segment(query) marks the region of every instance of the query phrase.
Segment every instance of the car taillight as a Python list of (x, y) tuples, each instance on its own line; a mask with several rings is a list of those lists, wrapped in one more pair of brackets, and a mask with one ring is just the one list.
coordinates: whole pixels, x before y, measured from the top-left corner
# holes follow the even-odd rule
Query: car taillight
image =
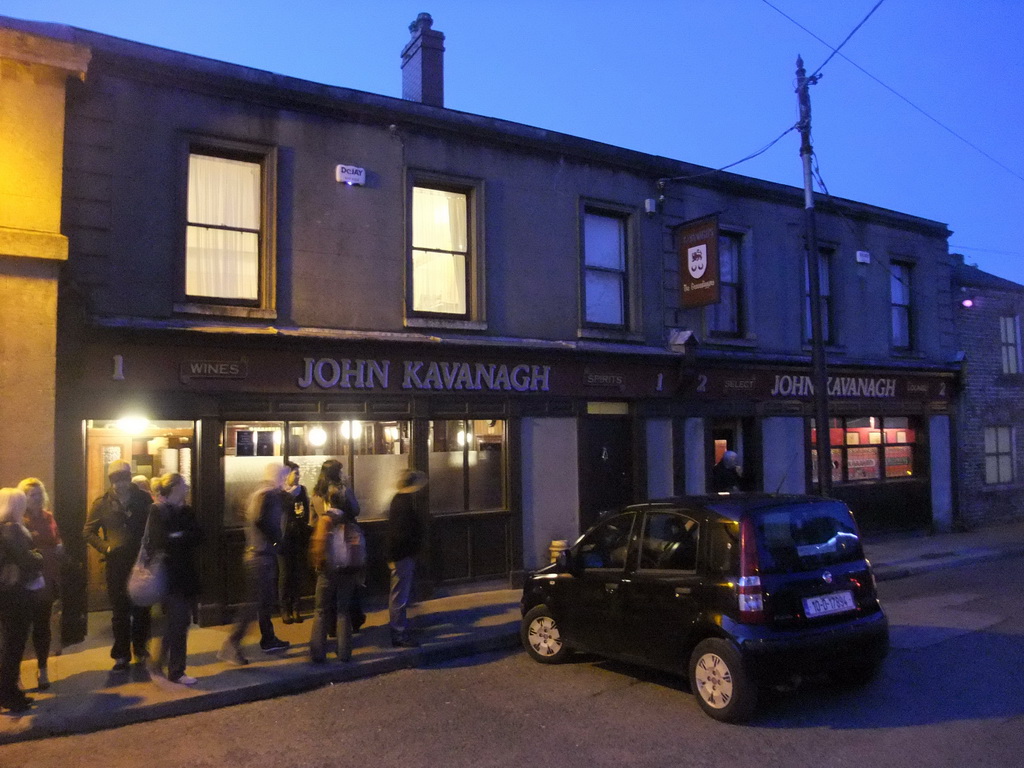
[(737, 590), (738, 598), (739, 618), (741, 622), (751, 624), (764, 623), (765, 619), (763, 590), (761, 585), (754, 522), (751, 517), (743, 517), (740, 526), (740, 571)]

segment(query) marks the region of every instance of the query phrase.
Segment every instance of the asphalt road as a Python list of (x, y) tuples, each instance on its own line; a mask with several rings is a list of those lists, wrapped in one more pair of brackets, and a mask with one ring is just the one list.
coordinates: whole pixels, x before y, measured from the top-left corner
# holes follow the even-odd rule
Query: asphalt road
[(794, 690), (774, 693), (754, 722), (744, 726), (721, 725), (702, 715), (681, 679), (585, 657), (558, 667), (539, 666), (520, 653), (475, 658), (439, 668), (403, 671), (294, 696), (96, 733), (0, 746), (0, 768), (162, 767), (313, 768), (544, 766), (595, 768), (602, 766), (748, 766), (790, 768), (840, 766), (1020, 766), (1024, 760), (1024, 692), (1019, 666), (1024, 658), (1024, 557), (935, 572), (879, 585), (892, 622), (894, 647), (880, 679), (861, 690), (832, 691), (823, 681), (806, 681)]

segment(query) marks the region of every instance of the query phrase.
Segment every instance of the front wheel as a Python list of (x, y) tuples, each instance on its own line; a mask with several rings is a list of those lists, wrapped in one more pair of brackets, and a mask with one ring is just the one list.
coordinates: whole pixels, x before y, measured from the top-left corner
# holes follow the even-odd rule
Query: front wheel
[(569, 648), (563, 643), (557, 623), (546, 605), (538, 605), (526, 613), (522, 621), (520, 632), (521, 642), (528, 655), (533, 659), (541, 663), (558, 663), (564, 661), (570, 653)]
[(691, 690), (705, 713), (714, 719), (725, 722), (739, 722), (749, 718), (756, 707), (757, 690), (744, 669), (739, 652), (730, 642), (719, 638), (709, 638), (700, 642), (691, 654), (689, 668)]

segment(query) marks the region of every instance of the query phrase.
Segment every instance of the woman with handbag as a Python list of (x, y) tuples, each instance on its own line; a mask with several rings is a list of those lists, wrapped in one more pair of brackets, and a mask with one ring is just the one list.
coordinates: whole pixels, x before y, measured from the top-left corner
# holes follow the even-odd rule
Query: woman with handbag
[(27, 504), (25, 494), (14, 488), (1, 488), (0, 493), (0, 706), (14, 712), (25, 712), (33, 701), (19, 689), (20, 667), (28, 637), (33, 598), (31, 593), (42, 586), (42, 555), (33, 548), (31, 535), (22, 522)]
[[(354, 519), (360, 515), (360, 505), (346, 476), (341, 461), (332, 458), (324, 461), (314, 488), (311, 503), (311, 511), (310, 526), (315, 529), (318, 521), (330, 506), (329, 499), (332, 493), (340, 490), (344, 495), (344, 511), (349, 512)], [(362, 608), (362, 588), (358, 584), (351, 601), (350, 615), (353, 632), (358, 632), (366, 619), (366, 615)], [(335, 637), (336, 618), (329, 612), (327, 616), (328, 637)]]
[(334, 621), (337, 629), (337, 655), (339, 660), (346, 662), (350, 660), (352, 630), (351, 605), (356, 588), (362, 580), (365, 561), (365, 538), (346, 502), (344, 491), (339, 489), (332, 492), (328, 498), (328, 507), (318, 519), (311, 541), (310, 561), (317, 574), (315, 597), (315, 614), (310, 640), (310, 656), (313, 663), (321, 664), (326, 662), (328, 623)]
[(49, 689), (48, 661), (52, 639), (51, 621), (54, 603), (60, 596), (60, 568), (64, 547), (55, 518), (50, 509), (48, 495), (41, 480), (27, 477), (18, 484), (18, 489), (25, 494), (27, 503), (24, 524), (31, 535), (34, 546), (43, 557), (42, 572), (45, 582), (43, 588), (35, 592), (31, 610), (31, 638), (38, 665), (37, 679), (39, 691)]
[(200, 591), (200, 580), (196, 554), (203, 535), (193, 510), (185, 503), (191, 487), (179, 473), (169, 473), (153, 480), (152, 487), (156, 501), (150, 508), (143, 544), (150, 561), (162, 555), (167, 579), (162, 605), (165, 626), (159, 652), (150, 669), (151, 673), (162, 674), (166, 664), (166, 676), (169, 681), (185, 685), (194, 685), (198, 680), (186, 674), (187, 636), (195, 601)]

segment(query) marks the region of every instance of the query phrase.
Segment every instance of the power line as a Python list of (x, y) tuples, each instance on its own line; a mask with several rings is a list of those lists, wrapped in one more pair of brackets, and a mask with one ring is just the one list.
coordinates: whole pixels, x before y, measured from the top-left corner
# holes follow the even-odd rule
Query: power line
[(885, 0), (879, 0), (876, 4), (868, 13), (860, 23), (856, 25), (839, 46), (838, 48), (834, 48), (826, 60), (814, 71), (810, 77), (814, 79), (821, 71), (841, 49), (863, 25)]
[(710, 170), (695, 174), (673, 177), (669, 177), (658, 179), (658, 184), (661, 185), (670, 181), (682, 181), (700, 177), (720, 172), (757, 157), (765, 152), (777, 143), (789, 133), (796, 129), (797, 125), (793, 124), (778, 136), (760, 149), (749, 155), (741, 159), (716, 169)]
[[(874, 75), (869, 72), (823, 39), (775, 6), (768, 0), (761, 0), (767, 5), (798, 27), (831, 50), (833, 54), (818, 68), (817, 73), (835, 55), (839, 55), (850, 64), (927, 118), (965, 144), (1004, 170), (1024, 182), (1024, 177), (954, 130), (930, 114)], [(868, 15), (869, 17), (880, 4), (881, 0)], [(863, 22), (854, 31), (862, 26)]]

